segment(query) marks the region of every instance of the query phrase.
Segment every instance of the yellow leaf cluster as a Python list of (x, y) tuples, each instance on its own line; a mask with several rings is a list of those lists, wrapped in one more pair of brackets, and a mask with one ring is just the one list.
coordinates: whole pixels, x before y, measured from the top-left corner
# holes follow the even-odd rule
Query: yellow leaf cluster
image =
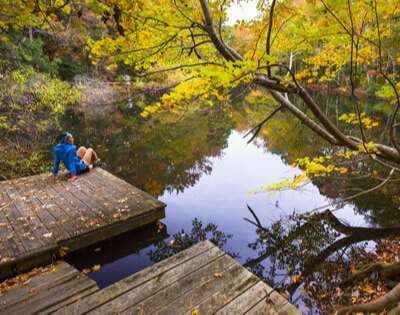
[[(369, 129), (379, 126), (379, 123), (375, 120), (373, 118), (367, 117), (365, 113), (361, 113), (361, 122), (364, 128)], [(353, 125), (359, 124), (358, 114), (357, 116), (355, 113), (345, 113), (340, 116), (339, 119), (340, 120)]]
[(276, 183), (269, 185), (262, 186), (260, 190), (258, 191), (253, 192), (253, 193), (269, 191), (270, 192), (277, 192), (285, 190), (295, 190), (297, 189), (301, 186), (306, 184), (310, 181), (306, 175), (302, 174), (300, 175), (294, 175), (292, 179), (285, 179)]
[(378, 154), (379, 152), (379, 151), (376, 147), (374, 142), (370, 141), (371, 142), (359, 144), (358, 146), (358, 150), (361, 152), (369, 154)]
[(307, 176), (321, 177), (326, 176), (331, 173), (336, 172), (343, 174), (348, 173), (348, 168), (344, 167), (337, 166), (333, 164), (329, 163), (324, 164), (327, 159), (321, 156), (322, 157), (312, 158), (308, 157), (297, 159), (294, 165), (302, 168)]

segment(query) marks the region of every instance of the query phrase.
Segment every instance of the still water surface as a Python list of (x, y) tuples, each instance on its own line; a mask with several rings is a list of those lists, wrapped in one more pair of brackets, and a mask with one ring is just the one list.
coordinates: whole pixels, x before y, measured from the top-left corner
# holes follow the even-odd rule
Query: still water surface
[[(94, 146), (107, 164), (106, 169), (136, 186), (147, 191), (166, 203), (166, 217), (161, 221), (166, 226), (161, 232), (154, 227), (144, 228), (91, 247), (70, 255), (69, 261), (80, 268), (89, 268), (95, 264), (101, 264), (102, 268), (98, 271), (88, 274), (103, 288), (144, 268), (153, 264), (155, 259), (149, 253), (155, 250), (157, 241), (163, 240), (172, 241), (172, 235), (190, 233), (193, 228), (192, 221), (196, 218), (202, 222), (204, 228), (209, 222), (217, 225), (219, 231), (231, 235), (224, 247), (227, 251), (237, 254), (237, 260), (244, 264), (248, 259), (257, 257), (257, 253), (248, 245), (257, 239), (256, 227), (243, 219), (252, 217), (247, 205), (253, 209), (262, 223), (267, 227), (275, 221), (294, 212), (299, 213), (330, 203), (330, 199), (323, 195), (318, 187), (311, 183), (297, 191), (284, 191), (273, 194), (264, 192), (251, 194), (262, 186), (301, 174), (301, 170), (288, 165), (288, 152), (282, 153), (273, 143), (281, 143), (291, 145), (290, 139), (282, 139), (284, 135), (301, 127), (295, 124), (287, 127), (279, 125), (274, 139), (267, 134), (253, 143), (247, 144), (247, 140), (243, 138), (245, 125), (223, 115), (222, 120), (213, 113), (182, 121), (173, 125), (158, 121), (153, 124), (149, 123), (144, 125), (130, 119), (129, 112), (121, 110), (115, 116), (96, 118), (89, 121), (82, 119), (75, 119), (66, 123), (66, 127), (75, 134), (78, 144)], [(354, 225), (368, 225), (351, 205), (346, 205), (337, 214), (341, 219)], [(294, 151), (309, 154), (301, 142)], [(318, 146), (310, 139), (304, 142), (311, 146)], [(264, 265), (268, 268), (269, 261), (265, 261)]]

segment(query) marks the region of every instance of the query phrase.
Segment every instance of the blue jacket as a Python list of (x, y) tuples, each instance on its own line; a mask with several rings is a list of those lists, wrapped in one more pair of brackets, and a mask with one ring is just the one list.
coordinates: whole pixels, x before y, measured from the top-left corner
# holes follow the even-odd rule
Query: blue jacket
[(86, 165), (84, 163), (77, 154), (76, 147), (75, 145), (65, 143), (61, 143), (54, 146), (53, 151), (55, 156), (54, 160), (53, 173), (57, 174), (59, 170), (59, 163), (62, 162), (72, 176), (80, 173), (86, 169)]

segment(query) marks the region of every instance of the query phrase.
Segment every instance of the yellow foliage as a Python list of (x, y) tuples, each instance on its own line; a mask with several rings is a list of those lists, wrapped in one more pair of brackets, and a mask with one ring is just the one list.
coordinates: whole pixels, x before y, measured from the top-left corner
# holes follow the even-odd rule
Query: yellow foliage
[(258, 191), (252, 192), (254, 193), (266, 191), (275, 192), (291, 189), (291, 190), (295, 190), (304, 185), (310, 182), (309, 178), (306, 175), (303, 174), (299, 175), (294, 175), (292, 179), (291, 180), (287, 179), (285, 179), (276, 183), (269, 185), (262, 186), (260, 190)]
[[(375, 120), (369, 117), (367, 117), (365, 113), (361, 113), (360, 115), (362, 124), (364, 128), (369, 129), (379, 126), (379, 123)], [(347, 113), (340, 115), (339, 120), (340, 120), (353, 125), (359, 124), (359, 120), (358, 117), (359, 116), (354, 113), (350, 113), (346, 114)]]
[(358, 145), (358, 149), (359, 151), (364, 153), (371, 154), (371, 153), (375, 154), (379, 153), (379, 151), (376, 147), (374, 143), (375, 142), (370, 141), (370, 142)]
[[(301, 167), (304, 171), (307, 176), (313, 176), (315, 177), (326, 176), (332, 172), (347, 173), (348, 169), (345, 167), (339, 167), (332, 164), (322, 164), (326, 161), (325, 157), (320, 156), (322, 157), (312, 158), (307, 157), (296, 160), (295, 165)], [(338, 156), (342, 156), (341, 152), (340, 150)], [(343, 154), (344, 158), (347, 155)]]

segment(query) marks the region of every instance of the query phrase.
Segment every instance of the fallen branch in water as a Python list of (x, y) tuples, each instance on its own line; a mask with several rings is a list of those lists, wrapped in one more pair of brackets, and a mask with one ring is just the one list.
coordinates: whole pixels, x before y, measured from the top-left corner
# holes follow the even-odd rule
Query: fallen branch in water
[(254, 140), (254, 139), (258, 134), (262, 128), (265, 123), (270, 119), (278, 112), (284, 107), (281, 105), (269, 113), (268, 116), (255, 126), (244, 135), (243, 138), (245, 138), (250, 134), (252, 133), (253, 134), (251, 138), (246, 142), (249, 143)]

